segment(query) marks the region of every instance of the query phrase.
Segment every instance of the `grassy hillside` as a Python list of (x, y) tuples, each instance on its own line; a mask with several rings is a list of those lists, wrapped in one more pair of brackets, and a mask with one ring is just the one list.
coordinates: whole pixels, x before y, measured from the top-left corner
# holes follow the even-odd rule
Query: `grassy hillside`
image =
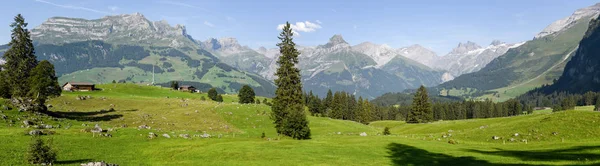
[[(446, 82), (436, 87), (440, 91), (444, 91), (453, 89), (460, 91), (455, 95), (472, 98), (490, 98), (501, 101), (520, 95), (536, 87), (550, 83), (555, 79), (559, 78), (566, 64), (571, 58), (576, 50), (588, 27), (591, 18), (587, 17), (577, 21), (569, 28), (559, 33), (528, 41), (522, 45), (518, 47), (510, 49), (507, 53), (495, 59), (479, 71), (472, 73), (462, 75), (451, 81)], [(476, 89), (478, 93), (470, 93), (465, 89)]]
[[(435, 122), (428, 124), (407, 124), (395, 121), (373, 122), (370, 126), (354, 122), (318, 117), (309, 117), (312, 134), (312, 140), (299, 141), (277, 136), (269, 116), (270, 107), (263, 105), (243, 105), (235, 103), (236, 96), (226, 94), (224, 103), (200, 100), (206, 94), (196, 94), (173, 91), (163, 88), (123, 84), (99, 85), (102, 91), (88, 92), (66, 92), (60, 97), (52, 100), (52, 113), (63, 118), (56, 118), (4, 109), (0, 113), (8, 117), (0, 122), (0, 165), (26, 165), (24, 157), (30, 137), (25, 134), (32, 128), (20, 128), (23, 119), (38, 119), (37, 122), (62, 127), (48, 130), (57, 133), (42, 137), (51, 140), (58, 153), (58, 165), (77, 165), (81, 162), (102, 160), (123, 165), (542, 165), (588, 165), (600, 163), (600, 141), (594, 138), (600, 137), (600, 127), (594, 123), (600, 123), (600, 113), (588, 111), (544, 112), (518, 117)], [(104, 137), (93, 138), (91, 133), (81, 131), (98, 123), (104, 129), (112, 128), (112, 138)], [(392, 127), (392, 136), (378, 135), (385, 126)], [(508, 141), (515, 133), (519, 133), (516, 143)], [(149, 132), (157, 133), (158, 138), (151, 139), (147, 137)], [(193, 137), (204, 133), (211, 134), (211, 138)], [(494, 135), (502, 137), (506, 142), (490, 139)], [(76, 96), (91, 96), (86, 100), (76, 100)], [(190, 139), (180, 138), (179, 134), (190, 134)], [(100, 111), (109, 109), (113, 103), (115, 111)], [(137, 129), (145, 124), (151, 129)], [(442, 134), (450, 134), (450, 138), (442, 138)], [(164, 138), (161, 134), (169, 134), (172, 138)], [(446, 143), (451, 139), (459, 144)], [(366, 132), (368, 136), (358, 136), (362, 132)], [(267, 138), (260, 138), (263, 131)], [(527, 143), (520, 141), (527, 138)]]

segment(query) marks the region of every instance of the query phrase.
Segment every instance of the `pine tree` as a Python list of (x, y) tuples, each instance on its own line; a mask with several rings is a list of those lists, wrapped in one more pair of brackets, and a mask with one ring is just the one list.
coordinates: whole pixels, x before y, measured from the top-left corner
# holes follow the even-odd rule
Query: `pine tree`
[(208, 93), (208, 97), (212, 100), (215, 101), (217, 100), (218, 93), (216, 89), (215, 88), (211, 88), (207, 93)]
[(10, 86), (9, 85), (7, 81), (6, 72), (5, 73), (2, 69), (2, 67), (0, 64), (0, 98), (4, 98), (7, 99), (11, 98)]
[(41, 61), (32, 71), (29, 79), (30, 87), (29, 96), (33, 96), (33, 103), (37, 104), (37, 108), (41, 108), (40, 112), (41, 111), (46, 111), (45, 102), (49, 97), (53, 97), (60, 96), (61, 92), (62, 92), (61, 88), (58, 83), (55, 73), (54, 67), (48, 60)]
[(326, 109), (331, 109), (333, 100), (333, 94), (330, 88), (327, 93), (326, 98), (324, 100), (324, 105)]
[(55, 160), (56, 162), (56, 154), (49, 144), (46, 144), (39, 136), (35, 136), (37, 137), (34, 137), (28, 151), (27, 159), (30, 164), (34, 164), (51, 165)]
[[(424, 123), (429, 122), (433, 120), (433, 115), (426, 88), (422, 85), (417, 91), (413, 99), (412, 108), (409, 114), (407, 123)], [(464, 117), (462, 118), (466, 118), (466, 112), (464, 112)]]
[(304, 112), (302, 85), (301, 81), (300, 70), (295, 67), (298, 62), (299, 51), (295, 48), (295, 44), (292, 40), (293, 33), (292, 32), (291, 26), (288, 21), (284, 27), (278, 38), (282, 41), (276, 45), (280, 48), (281, 55), (277, 62), (279, 66), (275, 74), (277, 77), (274, 84), (277, 86), (276, 95), (272, 102), (272, 115), (277, 133), (289, 136), (295, 139), (310, 139), (310, 130), (308, 125), (308, 121)]
[(30, 33), (26, 27), (28, 25), (20, 13), (14, 18), (14, 22), (10, 25), (12, 28), (11, 40), (9, 43), (9, 49), (4, 54), (5, 64), (3, 65), (4, 69), (3, 70), (6, 82), (10, 88), (11, 98), (16, 99), (12, 101), (23, 104), (29, 104), (31, 97), (27, 96), (30, 88), (29, 79), (32, 69), (36, 67), (38, 62), (36, 58), (33, 44), (30, 38)]
[(255, 93), (253, 89), (249, 86), (248, 85), (244, 85), (239, 91), (238, 93), (239, 103), (242, 104), (246, 104), (253, 103), (255, 99)]
[(217, 102), (223, 102), (223, 98), (221, 94), (218, 94), (215, 100)]
[(179, 85), (177, 81), (172, 81), (171, 84), (171, 88), (174, 90), (178, 90), (179, 89)]
[(600, 97), (597, 97), (595, 102), (595, 106), (594, 110), (596, 111), (600, 111)]

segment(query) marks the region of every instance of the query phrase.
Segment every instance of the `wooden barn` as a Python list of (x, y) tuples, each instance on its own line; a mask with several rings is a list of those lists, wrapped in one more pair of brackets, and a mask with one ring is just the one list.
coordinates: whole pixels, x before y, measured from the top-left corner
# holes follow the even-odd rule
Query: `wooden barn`
[(185, 91), (196, 92), (196, 88), (193, 86), (187, 85), (183, 85), (179, 87), (180, 92), (181, 91)]
[(68, 91), (93, 91), (95, 88), (95, 84), (90, 83), (76, 82), (67, 82), (62, 86), (63, 90)]

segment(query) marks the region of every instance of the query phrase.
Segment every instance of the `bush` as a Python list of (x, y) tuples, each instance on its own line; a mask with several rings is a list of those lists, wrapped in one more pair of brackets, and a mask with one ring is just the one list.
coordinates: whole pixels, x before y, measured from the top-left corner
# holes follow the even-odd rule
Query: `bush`
[(32, 164), (40, 164), (49, 165), (56, 161), (56, 153), (52, 150), (51, 146), (45, 143), (42, 139), (38, 137), (34, 137), (33, 141), (29, 148), (27, 158), (28, 162)]
[(390, 129), (389, 127), (385, 127), (383, 133), (383, 135), (390, 135), (391, 134)]
[(216, 101), (218, 94), (218, 93), (215, 88), (211, 88), (207, 93), (208, 93), (208, 96), (211, 100)]
[(263, 140), (266, 136), (264, 132), (262, 132), (261, 138), (263, 138)]
[(239, 90), (238, 94), (239, 102), (241, 104), (248, 104), (255, 103), (255, 93), (253, 89), (249, 86), (248, 85), (245, 85)]
[(206, 97), (202, 96), (200, 98), (201, 101), (205, 101), (206, 99)]
[(215, 101), (219, 102), (223, 102), (223, 98), (221, 94), (218, 94), (215, 100)]

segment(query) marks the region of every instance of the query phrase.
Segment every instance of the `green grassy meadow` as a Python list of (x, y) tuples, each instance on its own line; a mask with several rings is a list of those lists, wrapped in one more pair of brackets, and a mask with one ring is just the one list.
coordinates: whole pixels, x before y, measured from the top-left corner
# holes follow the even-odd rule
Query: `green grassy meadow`
[[(513, 117), (451, 121), (441, 121), (425, 124), (408, 124), (398, 121), (380, 121), (365, 125), (359, 123), (322, 117), (309, 117), (313, 139), (300, 141), (278, 136), (269, 117), (270, 107), (263, 104), (237, 104), (235, 95), (225, 95), (223, 104), (200, 99), (207, 94), (195, 94), (175, 91), (165, 88), (127, 84), (107, 84), (98, 86), (102, 91), (86, 92), (64, 92), (62, 96), (50, 101), (52, 114), (61, 118), (56, 118), (11, 110), (1, 110), (8, 118), (0, 121), (0, 165), (26, 165), (25, 156), (31, 137), (25, 133), (33, 129), (21, 127), (23, 119), (37, 119), (37, 122), (62, 127), (48, 130), (56, 134), (41, 136), (50, 141), (58, 154), (58, 165), (76, 165), (90, 161), (104, 161), (121, 165), (591, 165), (600, 164), (600, 113), (591, 111), (592, 107), (578, 107), (574, 110), (553, 113), (545, 109), (534, 114)], [(107, 130), (111, 127), (113, 137), (92, 137), (92, 133), (82, 131), (96, 124)], [(390, 127), (392, 135), (385, 136), (380, 134), (384, 127)], [(205, 133), (210, 134), (211, 138), (194, 137)], [(77, 100), (76, 96), (91, 96), (86, 100)], [(149, 131), (159, 136), (153, 139), (148, 138)], [(179, 134), (190, 134), (190, 139), (181, 138)], [(151, 129), (138, 129), (139, 125), (148, 125)], [(171, 138), (164, 138), (162, 134), (169, 134)], [(365, 131), (369, 136), (358, 136)], [(492, 136), (503, 137), (495, 141)], [(109, 111), (112, 104), (115, 111)], [(457, 144), (449, 144), (450, 139)], [(266, 137), (261, 139), (263, 131)]]

